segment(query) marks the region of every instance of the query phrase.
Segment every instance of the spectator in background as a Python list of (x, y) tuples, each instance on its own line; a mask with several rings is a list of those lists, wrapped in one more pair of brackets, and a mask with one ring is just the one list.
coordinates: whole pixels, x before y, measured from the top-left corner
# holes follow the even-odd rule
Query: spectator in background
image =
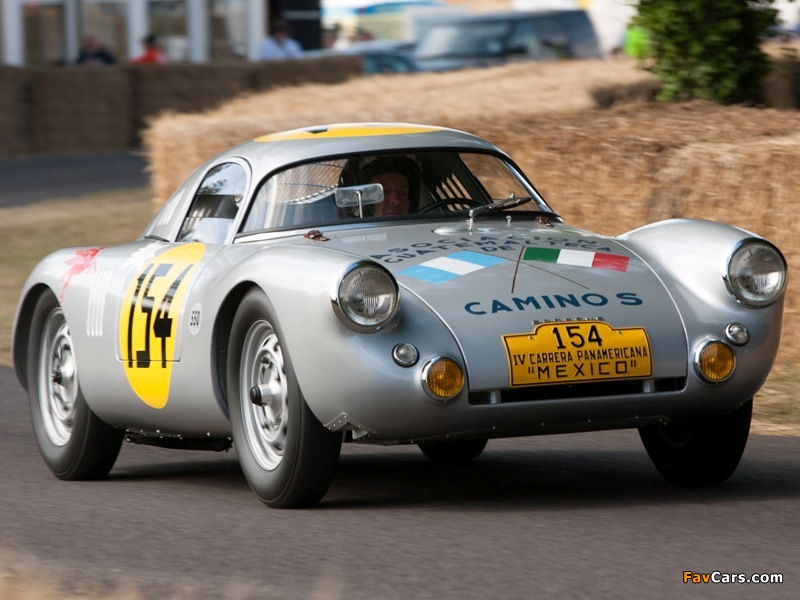
[(130, 62), (136, 64), (162, 64), (167, 62), (166, 57), (160, 49), (158, 43), (156, 36), (152, 34), (148, 34), (142, 41), (144, 48), (143, 53), (138, 56), (133, 58)]
[(340, 34), (341, 27), (339, 23), (335, 23), (332, 27), (323, 27), (321, 38), (321, 47), (324, 49), (328, 49), (333, 48)]
[(272, 35), (264, 39), (259, 48), (259, 59), (265, 61), (295, 59), (303, 57), (303, 50), (299, 42), (290, 37), (289, 25), (282, 21), (276, 21), (272, 27)]
[(102, 45), (94, 35), (88, 34), (83, 37), (78, 57), (75, 63), (84, 65), (87, 64), (108, 65), (117, 63), (114, 57), (106, 47)]

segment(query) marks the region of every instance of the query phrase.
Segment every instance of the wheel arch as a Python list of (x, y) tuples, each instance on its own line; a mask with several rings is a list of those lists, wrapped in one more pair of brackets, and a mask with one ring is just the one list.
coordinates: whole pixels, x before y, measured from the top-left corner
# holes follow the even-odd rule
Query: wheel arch
[[(47, 284), (39, 283), (29, 289), (20, 303), (14, 325), (12, 348), (12, 357), (17, 377), (23, 388), (28, 391), (28, 354), (30, 338), (28, 334), (34, 310), (40, 298), (46, 293), (51, 293), (57, 298), (55, 293)], [(25, 323), (29, 327), (22, 327)]]
[(239, 305), (244, 297), (253, 288), (263, 289), (253, 281), (245, 281), (236, 285), (226, 296), (220, 306), (214, 326), (212, 341), (212, 365), (217, 395), (220, 400), (220, 406), (226, 416), (230, 418), (227, 394), (227, 366), (229, 345), (233, 321)]

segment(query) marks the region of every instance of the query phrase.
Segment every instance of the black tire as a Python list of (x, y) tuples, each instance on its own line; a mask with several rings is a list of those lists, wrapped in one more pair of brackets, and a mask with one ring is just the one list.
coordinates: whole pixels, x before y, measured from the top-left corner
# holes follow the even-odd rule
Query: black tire
[(430, 442), (417, 444), (425, 456), (432, 461), (440, 464), (453, 465), (464, 464), (477, 458), (483, 451), (487, 444), (488, 439), (470, 439), (466, 440), (460, 440), (437, 442)]
[[(271, 307), (264, 293), (256, 289), (245, 294), (234, 318), (230, 342), (227, 378), (228, 401), (234, 444), (242, 471), (251, 488), (261, 501), (273, 508), (292, 508), (312, 506), (318, 502), (328, 490), (337, 466), (343, 435), (328, 430), (316, 419), (303, 398), (288, 354), (281, 344), (281, 335)], [(251, 401), (251, 389), (260, 385), (268, 401), (262, 406)]]
[(51, 292), (46, 292), (39, 298), (32, 316), (27, 358), (27, 372), (29, 403), (35, 441), (44, 460), (55, 476), (63, 480), (90, 480), (103, 478), (109, 473), (119, 453), (124, 432), (105, 423), (92, 412), (85, 400), (81, 391), (71, 335), (64, 313), (58, 301)]
[(640, 436), (647, 452), (656, 468), (668, 481), (677, 486), (690, 487), (712, 486), (720, 484), (729, 478), (738, 466), (748, 439), (752, 413), (752, 399), (731, 412), (710, 416), (698, 417), (664, 425), (660, 424), (646, 426), (639, 429)]

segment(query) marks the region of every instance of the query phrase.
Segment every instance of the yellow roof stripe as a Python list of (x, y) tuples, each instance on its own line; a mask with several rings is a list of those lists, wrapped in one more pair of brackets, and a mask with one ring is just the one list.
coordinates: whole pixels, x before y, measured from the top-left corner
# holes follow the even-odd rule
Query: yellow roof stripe
[(299, 129), (265, 135), (255, 138), (256, 142), (267, 142), (312, 139), (340, 138), (347, 137), (396, 135), (431, 132), (442, 130), (437, 127), (418, 125), (374, 125), (345, 124), (341, 125), (334, 125), (324, 128), (315, 128)]

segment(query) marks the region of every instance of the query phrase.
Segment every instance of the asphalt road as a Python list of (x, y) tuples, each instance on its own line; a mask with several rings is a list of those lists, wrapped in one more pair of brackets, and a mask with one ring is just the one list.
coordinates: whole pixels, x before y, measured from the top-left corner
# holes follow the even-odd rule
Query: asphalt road
[(108, 152), (99, 154), (82, 154), (20, 157), (16, 158), (0, 158), (0, 208), (15, 206), (48, 199), (72, 197), (113, 189), (140, 187), (148, 184), (147, 163), (144, 155), (134, 152)]
[[(30, 432), (25, 395), (10, 368), (0, 367), (0, 549), (34, 557), (45, 575), (67, 585), (90, 582), (111, 587), (132, 581), (147, 598), (405, 599), (566, 598), (795, 598), (800, 572), (800, 438), (752, 436), (739, 469), (728, 483), (710, 490), (676, 490), (663, 481), (651, 465), (634, 430), (492, 441), (483, 456), (469, 466), (449, 470), (431, 465), (415, 447), (345, 446), (338, 474), (322, 504), (311, 510), (278, 511), (265, 508), (248, 489), (232, 452), (220, 454), (159, 449), (126, 444), (109, 478), (99, 482), (60, 482), (51, 475), (39, 457)], [(783, 584), (683, 584), (683, 573), (782, 573)]]

